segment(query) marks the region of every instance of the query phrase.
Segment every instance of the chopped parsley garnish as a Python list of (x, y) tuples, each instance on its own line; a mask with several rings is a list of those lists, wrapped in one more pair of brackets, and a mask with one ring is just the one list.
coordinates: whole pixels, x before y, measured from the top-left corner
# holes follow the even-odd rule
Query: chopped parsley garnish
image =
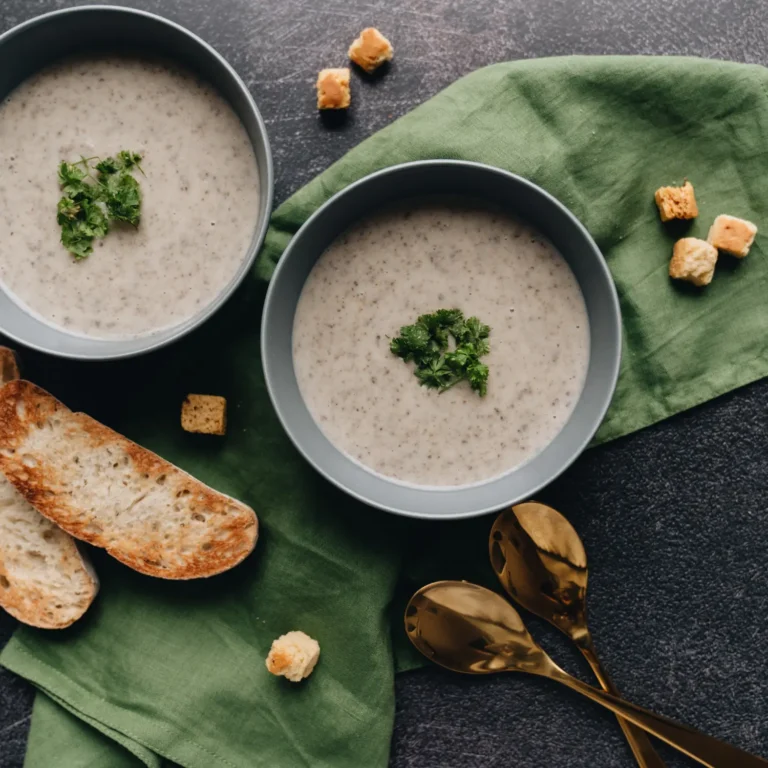
[(415, 324), (402, 327), (399, 335), (390, 342), (391, 352), (407, 362), (413, 361), (416, 365), (414, 373), (421, 385), (444, 391), (466, 379), (473, 390), (483, 397), (487, 392), (488, 367), (478, 359), (490, 351), (488, 339), (491, 330), (476, 317), (465, 318), (459, 309), (442, 310), (420, 316)]
[(104, 159), (83, 157), (74, 163), (62, 162), (59, 167), (58, 178), (64, 196), (59, 200), (57, 207), (57, 221), (61, 227), (61, 242), (76, 260), (85, 259), (93, 250), (93, 241), (104, 237), (108, 234), (111, 220), (123, 221), (137, 227), (141, 217), (141, 188), (130, 172), (135, 168), (144, 174), (140, 164), (142, 158), (139, 154), (123, 150), (115, 156)]

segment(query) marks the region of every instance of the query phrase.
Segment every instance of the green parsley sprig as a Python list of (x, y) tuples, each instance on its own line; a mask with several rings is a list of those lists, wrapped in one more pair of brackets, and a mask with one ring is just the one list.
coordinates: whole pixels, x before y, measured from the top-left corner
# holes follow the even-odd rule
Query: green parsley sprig
[(86, 258), (93, 250), (93, 241), (104, 237), (108, 234), (111, 220), (124, 221), (136, 227), (140, 224), (142, 198), (140, 186), (130, 172), (135, 168), (144, 173), (141, 167), (141, 154), (124, 150), (115, 156), (104, 159), (94, 157), (81, 159), (72, 163), (62, 162), (59, 167), (58, 178), (64, 196), (59, 201), (57, 207), (57, 221), (61, 227), (61, 242), (77, 261)]
[[(399, 336), (390, 342), (390, 351), (407, 362), (413, 361), (416, 365), (414, 373), (421, 385), (437, 389), (441, 392), (466, 379), (473, 390), (483, 397), (487, 391), (488, 367), (479, 360), (490, 351), (489, 340), (490, 328), (475, 317), (465, 319), (460, 309), (442, 309), (433, 313), (420, 316), (415, 324), (401, 327)], [(451, 336), (454, 342), (454, 348), (450, 349)]]

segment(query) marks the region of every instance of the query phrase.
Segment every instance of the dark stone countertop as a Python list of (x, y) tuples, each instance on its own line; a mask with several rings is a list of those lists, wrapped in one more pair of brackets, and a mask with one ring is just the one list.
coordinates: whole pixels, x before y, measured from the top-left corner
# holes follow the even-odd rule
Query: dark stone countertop
[[(577, 525), (591, 557), (590, 609), (593, 632), (607, 667), (627, 698), (768, 756), (767, 651), (768, 565), (768, 380), (743, 389), (672, 420), (588, 453), (545, 495)], [(125, 3), (163, 14), (201, 35), (227, 57), (249, 85), (266, 119), (274, 154), (277, 204), (367, 136), (474, 68), (502, 60), (580, 53), (684, 54), (761, 63), (768, 62), (768, 5), (762, 0), (376, 0), (364, 3), (294, 0), (150, 0)], [(392, 768), (625, 767), (634, 764), (612, 715), (551, 684), (529, 678), (463, 679), (432, 669), (397, 678), (397, 716), (392, 755)], [(363, 26), (378, 25), (396, 43), (396, 62), (387, 76), (355, 91), (353, 109), (342, 130), (327, 130), (316, 116), (312, 84), (318, 68), (343, 64), (345, 47)], [(21, 767), (33, 693), (26, 684), (0, 669), (0, 768)], [(0, 31), (38, 14), (69, 5), (53, 0), (4, 0), (0, 5)], [(531, 620), (534, 633), (565, 667), (588, 678), (584, 664), (554, 631)], [(6, 614), (0, 615), (0, 646), (15, 628)], [(666, 749), (670, 767), (691, 764)]]

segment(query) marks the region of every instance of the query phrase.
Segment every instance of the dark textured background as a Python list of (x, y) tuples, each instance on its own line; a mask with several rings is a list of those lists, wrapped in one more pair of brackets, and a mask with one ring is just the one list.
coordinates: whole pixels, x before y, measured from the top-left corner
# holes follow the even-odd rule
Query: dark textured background
[[(628, 698), (768, 756), (768, 648), (768, 512), (768, 380), (739, 391), (661, 425), (586, 454), (544, 497), (566, 512), (584, 537), (591, 564), (590, 621), (605, 663)], [(768, 64), (768, 4), (763, 0), (377, 0), (344, 3), (338, 0), (164, 0), (128, 3), (172, 18), (207, 39), (235, 66), (253, 92), (268, 125), (276, 167), (277, 204), (361, 140), (467, 72), (500, 60), (578, 53), (685, 54)], [(569, 692), (530, 678), (463, 679), (431, 669), (398, 677), (393, 768), (621, 767), (634, 765), (611, 716)], [(344, 65), (346, 47), (363, 25), (378, 25), (396, 44), (396, 61), (387, 76), (370, 83), (354, 82), (354, 106), (343, 127), (329, 131), (314, 111), (312, 82), (319, 67)], [(0, 669), (0, 768), (21, 767), (33, 693), (26, 684)], [(39, 13), (70, 5), (50, 0), (0, 0), (0, 32)], [(568, 670), (588, 674), (574, 651), (552, 631), (531, 620), (534, 633)], [(26, 356), (31, 379), (86, 375), (76, 364), (52, 364), (38, 356)], [(11, 633), (14, 622), (0, 614), (0, 646)], [(669, 766), (688, 764), (669, 751)]]

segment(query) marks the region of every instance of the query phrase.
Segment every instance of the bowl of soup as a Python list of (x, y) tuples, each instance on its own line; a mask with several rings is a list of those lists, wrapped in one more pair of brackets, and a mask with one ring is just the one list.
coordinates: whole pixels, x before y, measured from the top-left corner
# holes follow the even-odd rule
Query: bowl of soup
[(565, 470), (587, 446), (605, 415), (615, 389), (621, 354), (621, 318), (616, 290), (602, 254), (582, 224), (563, 204), (530, 181), (493, 167), (463, 161), (429, 160), (388, 168), (352, 184), (327, 201), (295, 235), (278, 264), (266, 298), (262, 324), (262, 357), (268, 390), (283, 427), (305, 458), (328, 480), (369, 505), (411, 517), (446, 519), (468, 517), (494, 511), (531, 496)]
[[(265, 125), (246, 86), (228, 63), (198, 36), (163, 18), (132, 9), (88, 6), (49, 13), (21, 25), (0, 36), (0, 240), (0, 331), (20, 343), (55, 355), (85, 359), (115, 359), (158, 348), (190, 332), (220, 308), (247, 274), (266, 231), (272, 199), (272, 163)], [(75, 174), (75, 185), (66, 183)]]

